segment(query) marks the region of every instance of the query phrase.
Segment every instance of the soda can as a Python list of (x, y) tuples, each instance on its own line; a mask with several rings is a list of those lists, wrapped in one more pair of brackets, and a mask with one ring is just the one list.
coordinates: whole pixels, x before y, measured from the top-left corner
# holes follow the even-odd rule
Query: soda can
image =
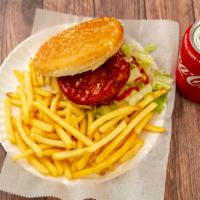
[(178, 89), (183, 96), (188, 99), (194, 102), (200, 103), (200, 21), (191, 25), (186, 31), (182, 39), (181, 47), (179, 53), (178, 61), (176, 71), (176, 81)]

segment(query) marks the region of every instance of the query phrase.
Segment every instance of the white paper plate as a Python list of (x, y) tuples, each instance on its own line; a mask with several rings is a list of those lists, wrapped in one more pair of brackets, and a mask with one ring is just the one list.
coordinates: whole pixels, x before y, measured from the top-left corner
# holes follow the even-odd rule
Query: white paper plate
[[(49, 37), (75, 24), (65, 24), (52, 27), (44, 30), (30, 37), (25, 40), (13, 50), (5, 60), (2, 65), (0, 71), (0, 96), (1, 100), (0, 105), (0, 140), (4, 148), (10, 155), (14, 155), (20, 151), (18, 149), (15, 145), (11, 145), (7, 139), (5, 127), (4, 114), (4, 107), (3, 103), (5, 98), (5, 94), (10, 91), (16, 91), (16, 87), (18, 83), (13, 73), (13, 69), (24, 70), (28, 70), (28, 65), (30, 60), (34, 55), (43, 42), (47, 40)], [(20, 161), (16, 163), (20, 165), (25, 169), (31, 173), (44, 179), (63, 183), (67, 185), (87, 183), (90, 183), (106, 181), (116, 177), (122, 174), (131, 169), (134, 170), (134, 166), (135, 166), (143, 159), (147, 156), (152, 147), (156, 142), (157, 138), (161, 136), (155, 134), (145, 134), (145, 145), (135, 157), (129, 161), (117, 167), (115, 171), (110, 172), (103, 176), (92, 176), (82, 179), (72, 181), (67, 179), (63, 177), (56, 178), (44, 176), (37, 171), (25, 161)], [(165, 109), (162, 113), (154, 118), (153, 123), (158, 125), (163, 126), (164, 123)], [(130, 37), (126, 38), (131, 41)]]

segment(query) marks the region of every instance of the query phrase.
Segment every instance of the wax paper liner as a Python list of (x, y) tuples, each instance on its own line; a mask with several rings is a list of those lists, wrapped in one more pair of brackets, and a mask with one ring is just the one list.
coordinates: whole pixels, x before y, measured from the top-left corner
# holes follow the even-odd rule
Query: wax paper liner
[[(151, 135), (152, 140), (147, 140), (145, 146), (134, 160), (135, 164), (132, 169), (125, 174), (119, 177), (104, 183), (96, 183), (85, 181), (73, 183), (63, 184), (63, 182), (51, 181), (36, 176), (24, 170), (18, 165), (10, 162), (8, 157), (7, 158), (0, 177), (0, 188), (5, 191), (30, 197), (34, 196), (55, 196), (64, 199), (82, 199), (87, 197), (91, 197), (99, 199), (144, 199), (163, 199), (164, 193), (164, 187), (169, 146), (171, 134), (171, 117), (173, 108), (175, 89), (175, 85), (169, 95), (168, 106), (156, 122), (160, 124), (164, 123), (164, 125), (167, 129), (167, 133), (164, 135)], [(151, 43), (157, 44), (158, 50), (153, 55), (159, 68), (163, 68), (165, 71), (174, 73), (174, 69), (176, 61), (178, 49), (178, 38), (179, 32), (177, 23), (167, 20), (140, 20), (123, 20), (123, 22), (126, 32), (132, 37), (144, 45)], [(48, 11), (37, 10), (34, 24), (33, 33), (44, 28), (67, 22), (79, 22), (85, 20), (85, 18), (71, 15), (66, 15)], [(5, 87), (5, 85), (1, 85), (6, 81), (1, 78), (0, 83), (1, 88)], [(2, 127), (3, 121), (0, 119), (0, 130)], [(20, 60), (23, 58), (23, 53), (18, 56)], [(11, 73), (8, 68), (5, 73)], [(136, 160), (143, 155), (142, 159)]]

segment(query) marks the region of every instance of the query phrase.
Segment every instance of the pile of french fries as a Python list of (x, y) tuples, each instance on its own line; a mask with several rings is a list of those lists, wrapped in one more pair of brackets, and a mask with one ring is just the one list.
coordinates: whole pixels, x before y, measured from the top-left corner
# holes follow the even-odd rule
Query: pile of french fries
[[(8, 138), (11, 143), (17, 145), (20, 150), (18, 154), (13, 156), (13, 161), (25, 159), (36, 169), (45, 175), (58, 176), (64, 176), (70, 179), (75, 179), (94, 174), (104, 175), (107, 171), (114, 170), (117, 165), (131, 159), (140, 149), (144, 143), (140, 133), (144, 130), (160, 133), (165, 132), (164, 128), (149, 124), (150, 121), (154, 114), (157, 104), (152, 101), (166, 93), (164, 89), (150, 93), (135, 106), (127, 106), (119, 107), (97, 119), (94, 119), (92, 106), (77, 105), (70, 101), (63, 95), (58, 86), (56, 78), (52, 77), (45, 77), (36, 72), (30, 61), (29, 71), (22, 72), (14, 70), (15, 75), (20, 84), (17, 87), (17, 92), (8, 92), (5, 101), (5, 121)], [(18, 116), (13, 116), (13, 107), (18, 108)]]

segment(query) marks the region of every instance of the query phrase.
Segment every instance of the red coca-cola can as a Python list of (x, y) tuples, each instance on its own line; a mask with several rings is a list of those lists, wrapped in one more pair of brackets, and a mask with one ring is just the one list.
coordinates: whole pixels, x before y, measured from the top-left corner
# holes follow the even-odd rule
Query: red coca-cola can
[(194, 102), (200, 103), (200, 22), (196, 22), (187, 29), (182, 39), (181, 49), (180, 47), (178, 62), (176, 70), (176, 80), (177, 86), (181, 94), (186, 98)]

